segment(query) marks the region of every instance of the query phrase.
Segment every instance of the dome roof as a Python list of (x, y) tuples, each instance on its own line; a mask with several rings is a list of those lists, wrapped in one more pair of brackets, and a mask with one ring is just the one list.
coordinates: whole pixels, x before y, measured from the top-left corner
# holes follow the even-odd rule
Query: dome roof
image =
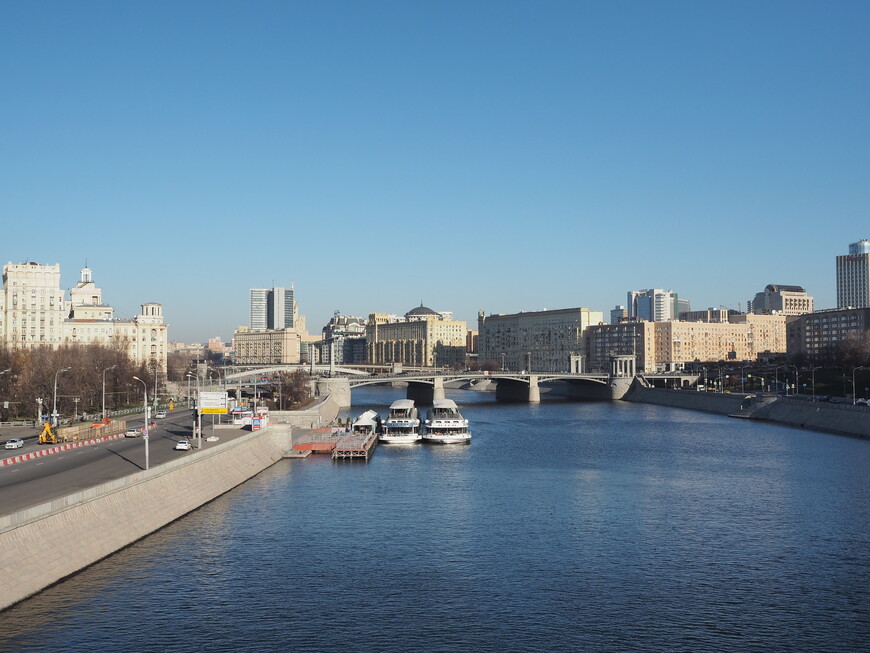
[(429, 315), (439, 315), (436, 311), (422, 305), (422, 302), (419, 307), (415, 307), (405, 314), (405, 318), (417, 317)]

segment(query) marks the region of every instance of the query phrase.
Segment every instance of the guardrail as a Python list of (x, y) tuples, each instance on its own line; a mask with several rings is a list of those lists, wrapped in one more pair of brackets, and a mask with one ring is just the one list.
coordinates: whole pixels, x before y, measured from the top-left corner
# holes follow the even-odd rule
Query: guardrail
[(36, 428), (37, 424), (35, 420), (15, 420), (17, 421), (0, 422), (0, 427), (23, 427)]

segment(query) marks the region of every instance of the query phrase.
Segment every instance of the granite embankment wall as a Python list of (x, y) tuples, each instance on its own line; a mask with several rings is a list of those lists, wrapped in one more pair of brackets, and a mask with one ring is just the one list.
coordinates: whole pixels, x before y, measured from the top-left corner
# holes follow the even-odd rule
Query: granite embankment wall
[[(174, 521), (243, 483), (281, 459), (292, 447), (292, 424), (276, 423), (260, 431), (248, 433), (229, 442), (212, 445), (200, 452), (123, 478), (11, 514), (0, 516), (0, 611), (91, 565)], [(334, 419), (334, 403), (326, 399), (305, 414), (306, 425), (319, 420)]]
[(747, 400), (745, 394), (723, 394), (649, 388), (635, 383), (623, 400), (635, 402), (655, 404), (728, 415), (737, 415), (751, 419), (768, 421), (783, 425), (829, 433), (861, 437), (870, 437), (870, 407), (824, 402), (813, 402), (806, 399), (779, 397), (764, 397)]

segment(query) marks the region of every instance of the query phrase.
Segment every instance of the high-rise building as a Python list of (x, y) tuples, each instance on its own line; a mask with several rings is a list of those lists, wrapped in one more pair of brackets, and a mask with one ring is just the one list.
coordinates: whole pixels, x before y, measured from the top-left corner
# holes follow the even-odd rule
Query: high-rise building
[(271, 291), (268, 289), (250, 289), (250, 329), (264, 329), (268, 328), (267, 313), (267, 308), (269, 301), (269, 295)]
[(837, 308), (870, 308), (870, 241), (863, 239), (849, 245), (849, 254), (837, 256), (836, 261), (837, 295)]
[(290, 288), (276, 287), (269, 289), (250, 289), (250, 329), (293, 329), (298, 327), (298, 310), (295, 300), (295, 291), (292, 285)]
[(647, 289), (636, 291), (629, 291), (627, 295), (628, 311), (628, 319), (652, 321), (657, 322), (677, 319), (681, 310), (685, 312), (691, 310), (688, 300), (680, 300), (677, 294), (670, 290), (666, 291), (661, 289)]

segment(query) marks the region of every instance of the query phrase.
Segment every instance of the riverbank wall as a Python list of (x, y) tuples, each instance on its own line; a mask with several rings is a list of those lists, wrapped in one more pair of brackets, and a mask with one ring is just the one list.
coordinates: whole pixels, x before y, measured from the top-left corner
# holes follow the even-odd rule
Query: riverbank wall
[[(285, 457), (292, 447), (293, 424), (289, 420), (259, 431), (248, 433), (231, 441), (215, 445), (195, 454), (14, 513), (0, 516), (0, 610), (5, 609), (143, 538), (238, 486)], [(317, 415), (328, 423), (332, 418), (333, 404), (327, 399), (307, 411), (300, 429), (317, 420)]]
[(653, 388), (646, 387), (636, 382), (624, 398), (625, 401), (661, 405), (771, 422), (795, 428), (799, 428), (834, 434), (865, 438), (870, 437), (870, 407), (824, 402), (815, 402), (802, 398), (737, 394), (699, 392)]

